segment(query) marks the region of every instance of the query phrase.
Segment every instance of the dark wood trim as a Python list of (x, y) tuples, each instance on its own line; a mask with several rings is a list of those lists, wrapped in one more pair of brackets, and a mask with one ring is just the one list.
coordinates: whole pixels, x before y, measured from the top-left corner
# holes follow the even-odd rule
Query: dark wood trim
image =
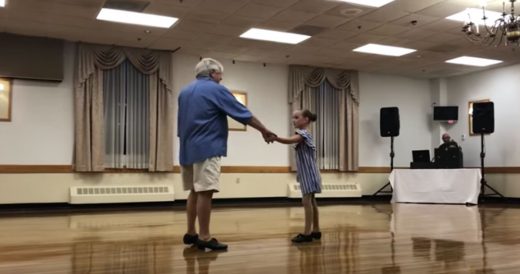
[(72, 173), (73, 170), (71, 165), (0, 165), (0, 173)]
[[(520, 172), (520, 167), (488, 167), (486, 168), (485, 169), (485, 173), (492, 174), (519, 174)], [(475, 168), (479, 168), (481, 167), (477, 167)]]
[[(72, 165), (0, 165), (0, 173), (75, 173), (73, 169)], [(290, 173), (290, 167), (284, 166), (222, 166), (221, 171), (224, 173)], [(98, 173), (151, 173), (144, 169), (114, 169), (110, 168)], [(166, 172), (164, 173), (180, 173), (180, 166), (174, 166), (172, 171)]]
[[(72, 165), (0, 165), (0, 174), (7, 174), (11, 173), (15, 174), (20, 173), (76, 173), (73, 169)], [(222, 166), (221, 169), (222, 173), (293, 173), (288, 166)], [(320, 172), (322, 173), (355, 173), (378, 174), (390, 173), (390, 167), (359, 167), (358, 171), (352, 172), (344, 172), (332, 170), (326, 170)], [(487, 167), (485, 171), (488, 174), (520, 174), (520, 167)], [(146, 170), (146, 169), (107, 169), (101, 173), (153, 173)], [(172, 171), (164, 172), (162, 173), (180, 173), (180, 166), (174, 166)], [(407, 169), (407, 167), (396, 167), (396, 169)], [(478, 167), (466, 167), (469, 168), (480, 168)]]
[(291, 172), (290, 167), (286, 166), (222, 166), (221, 168), (221, 172), (224, 173), (289, 173)]
[[(114, 168), (107, 168), (103, 171), (99, 173), (148, 173), (148, 169), (138, 169), (120, 168), (122, 169)], [(169, 173), (171, 172), (166, 172)]]
[(390, 173), (390, 168), (388, 167), (359, 167), (357, 172), (360, 173)]
[[(357, 173), (390, 173), (391, 170), (390, 167), (359, 167)], [(406, 169), (403, 167), (394, 167), (397, 169)]]

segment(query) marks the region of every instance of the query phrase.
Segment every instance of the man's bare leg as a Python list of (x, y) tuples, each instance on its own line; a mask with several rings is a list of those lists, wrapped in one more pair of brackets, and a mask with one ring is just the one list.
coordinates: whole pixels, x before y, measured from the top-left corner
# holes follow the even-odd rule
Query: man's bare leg
[(192, 235), (196, 235), (197, 233), (195, 224), (197, 217), (197, 208), (198, 194), (192, 189), (188, 197), (187, 204), (187, 234)]
[(197, 193), (197, 214), (199, 225), (199, 239), (206, 241), (210, 240), (211, 238), (210, 230), (209, 229), (212, 205), (212, 201), (213, 191), (205, 191)]

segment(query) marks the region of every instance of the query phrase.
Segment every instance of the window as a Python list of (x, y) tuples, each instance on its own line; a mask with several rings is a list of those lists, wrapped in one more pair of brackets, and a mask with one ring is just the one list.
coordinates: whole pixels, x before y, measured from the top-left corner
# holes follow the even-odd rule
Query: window
[(139, 71), (126, 59), (121, 65), (113, 69), (103, 71), (103, 85), (105, 145), (105, 167), (110, 168), (118, 168), (141, 169), (148, 168), (149, 144), (149, 76)]
[(311, 125), (311, 130), (317, 149), (317, 157), (318, 167), (323, 170), (340, 170), (340, 112), (342, 97), (342, 90), (334, 88), (326, 79), (317, 88), (306, 88), (303, 95), (306, 97), (303, 101), (307, 103), (304, 107), (317, 114), (317, 121)]

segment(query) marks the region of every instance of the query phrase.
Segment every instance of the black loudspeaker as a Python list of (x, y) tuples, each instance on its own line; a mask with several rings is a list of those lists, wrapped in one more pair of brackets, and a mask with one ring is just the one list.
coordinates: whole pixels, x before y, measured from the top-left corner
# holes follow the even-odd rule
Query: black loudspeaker
[(399, 114), (399, 109), (396, 107), (384, 107), (386, 108), (381, 108), (380, 113), (380, 135), (383, 137), (392, 137), (399, 136), (400, 125)]
[(494, 102), (481, 102), (479, 103), (473, 103), (473, 112), (472, 116), (473, 118), (472, 129), (474, 133), (481, 134), (488, 134), (494, 132)]

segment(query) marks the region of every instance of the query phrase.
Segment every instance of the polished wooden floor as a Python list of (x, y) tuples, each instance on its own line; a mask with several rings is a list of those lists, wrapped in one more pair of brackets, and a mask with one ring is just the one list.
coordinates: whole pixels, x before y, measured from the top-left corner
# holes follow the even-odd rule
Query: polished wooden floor
[(185, 229), (185, 216), (183, 211), (158, 209), (145, 211), (41, 216), (37, 215), (5, 217), (0, 218), (0, 273), (224, 273), (228, 274), (259, 273), (269, 274), (292, 273), (520, 273), (520, 208), (506, 207), (468, 207), (459, 205), (378, 204), (368, 205), (338, 205), (321, 207), (322, 228), (324, 235), (321, 241), (298, 245), (291, 244), (289, 239), (303, 227), (303, 209), (299, 207), (248, 208), (244, 207), (215, 209), (212, 218), (213, 232), (218, 239), (230, 245), (229, 252), (203, 252), (183, 245), (181, 239)]

